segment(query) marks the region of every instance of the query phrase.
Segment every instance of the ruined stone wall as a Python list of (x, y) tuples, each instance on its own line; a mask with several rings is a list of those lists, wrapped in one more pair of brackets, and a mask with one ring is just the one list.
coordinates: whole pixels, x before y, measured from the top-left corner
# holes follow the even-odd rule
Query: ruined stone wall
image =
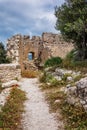
[[(52, 57), (59, 56), (63, 58), (69, 51), (73, 49), (73, 45), (71, 43), (67, 43), (62, 40), (61, 36), (57, 34), (48, 33), (44, 33), (43, 32), (42, 37), (37, 36), (33, 36), (31, 39), (30, 37), (26, 35), (22, 36), (20, 35), (16, 35), (12, 37), (9, 40), (8, 38), (7, 45), (7, 56), (11, 58), (12, 59), (12, 63), (19, 63), (21, 66), (22, 71), (24, 69), (30, 68), (31, 70), (32, 68), (31, 66), (33, 65), (34, 70), (35, 68), (36, 70), (34, 62), (36, 59), (41, 61), (39, 62), (43, 64), (48, 58)], [(29, 61), (28, 54), (30, 52), (32, 52), (34, 56), (33, 57), (32, 62), (30, 59)]]
[(28, 58), (28, 54), (29, 52), (33, 52), (34, 54), (34, 58), (35, 60), (38, 56), (41, 49), (40, 48), (41, 44), (40, 43), (41, 40), (40, 37), (34, 37), (36, 36), (32, 37), (32, 39), (25, 39), (24, 37), (23, 41), (24, 51), (23, 49), (24, 53), (24, 56), (23, 54), (24, 60), (28, 60), (26, 61), (30, 60)]
[[(45, 54), (43, 50), (43, 55), (45, 55), (41, 57), (46, 57), (45, 61), (48, 57), (54, 57), (58, 56), (64, 58), (67, 54), (68, 53), (73, 49), (73, 45), (70, 43), (65, 42), (62, 38), (61, 35), (49, 33), (43, 33), (42, 38), (44, 49), (44, 50), (48, 48), (49, 53), (47, 58), (46, 53)], [(43, 61), (44, 63), (44, 58)]]
[(0, 79), (2, 82), (6, 82), (16, 79), (20, 79), (21, 75), (21, 72), (20, 65), (16, 64), (0, 64)]
[(19, 63), (19, 46), (21, 39), (21, 35), (16, 35), (7, 40), (7, 56), (11, 58), (13, 64), (14, 63)]
[[(32, 68), (33, 70), (37, 69), (37, 68), (34, 63), (34, 60), (38, 58), (42, 47), (41, 42), (41, 38), (37, 36), (38, 37), (34, 36), (33, 36), (31, 40), (29, 36), (22, 36), (22, 37), (19, 47), (19, 60), (21, 65), (21, 69), (23, 70), (26, 69), (30, 70), (29, 69), (31, 70)], [(29, 60), (28, 55), (29, 52), (32, 52), (34, 56), (32, 60)]]

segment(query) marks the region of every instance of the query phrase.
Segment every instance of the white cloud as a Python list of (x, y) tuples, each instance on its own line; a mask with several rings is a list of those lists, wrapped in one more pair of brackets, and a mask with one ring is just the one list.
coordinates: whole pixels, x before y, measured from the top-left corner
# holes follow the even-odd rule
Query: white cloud
[(54, 7), (57, 5), (61, 6), (60, 5), (65, 1), (63, 0), (0, 0), (0, 32), (1, 38), (6, 38), (11, 35), (18, 33), (34, 35), (39, 35), (45, 31), (49, 32), (49, 31), (53, 32), (57, 32), (54, 27), (55, 25), (56, 19), (54, 15)]

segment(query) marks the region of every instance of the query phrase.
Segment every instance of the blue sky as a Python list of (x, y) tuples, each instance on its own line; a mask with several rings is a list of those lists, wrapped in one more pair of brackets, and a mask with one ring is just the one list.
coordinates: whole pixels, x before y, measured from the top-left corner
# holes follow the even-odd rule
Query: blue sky
[(56, 5), (60, 6), (63, 2), (64, 4), (64, 0), (0, 0), (0, 41), (5, 42), (7, 38), (11, 37), (13, 35), (18, 34), (20, 34), (18, 33), (32, 36), (35, 35), (40, 35), (44, 32), (49, 32), (58, 33), (58, 31), (56, 31), (54, 27), (55, 25), (56, 19), (54, 15), (54, 8)]

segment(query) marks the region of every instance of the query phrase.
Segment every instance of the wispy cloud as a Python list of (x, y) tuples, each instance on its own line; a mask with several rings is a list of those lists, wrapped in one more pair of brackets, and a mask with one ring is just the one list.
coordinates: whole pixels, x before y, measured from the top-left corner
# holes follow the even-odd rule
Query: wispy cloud
[(41, 35), (42, 32), (57, 32), (54, 27), (55, 25), (56, 19), (54, 15), (54, 8), (57, 4), (59, 6), (65, 1), (63, 0), (0, 0), (0, 39), (1, 41), (5, 40), (12, 35), (19, 33), (23, 34), (34, 35)]

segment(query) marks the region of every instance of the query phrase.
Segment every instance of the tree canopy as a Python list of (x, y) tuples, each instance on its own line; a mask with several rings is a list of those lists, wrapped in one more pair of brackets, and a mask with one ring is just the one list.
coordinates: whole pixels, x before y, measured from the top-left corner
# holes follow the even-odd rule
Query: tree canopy
[(81, 60), (86, 59), (87, 59), (87, 0), (66, 0), (64, 4), (60, 7), (56, 7), (55, 10), (55, 15), (57, 18), (56, 25), (56, 29), (61, 31), (61, 33), (65, 39), (69, 40), (73, 42), (75, 46), (78, 51), (78, 55), (80, 56)]
[(0, 64), (3, 63), (9, 63), (10, 61), (6, 56), (6, 51), (2, 42), (0, 42)]

